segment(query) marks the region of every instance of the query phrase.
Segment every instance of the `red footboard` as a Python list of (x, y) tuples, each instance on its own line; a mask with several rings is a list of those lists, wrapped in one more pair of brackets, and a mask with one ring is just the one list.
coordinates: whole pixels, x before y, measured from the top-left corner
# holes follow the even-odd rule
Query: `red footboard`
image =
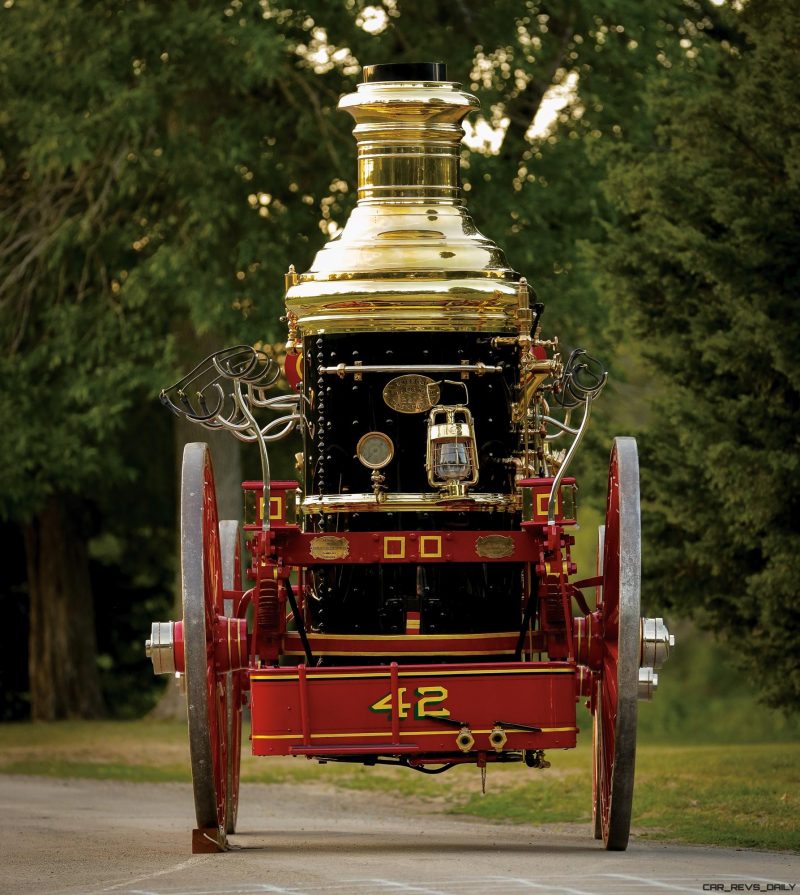
[(292, 667), (251, 670), (252, 750), (256, 755), (455, 754), (476, 751), (494, 752), (574, 747), (576, 742), (575, 667), (567, 663), (516, 663), (362, 666), (320, 668)]

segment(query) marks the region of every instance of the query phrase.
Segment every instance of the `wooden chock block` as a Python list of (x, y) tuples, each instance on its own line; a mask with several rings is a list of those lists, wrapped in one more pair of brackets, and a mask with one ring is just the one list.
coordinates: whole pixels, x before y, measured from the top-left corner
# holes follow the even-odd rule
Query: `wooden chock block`
[(192, 832), (192, 854), (216, 853), (228, 850), (227, 840), (224, 832), (218, 828), (195, 828)]

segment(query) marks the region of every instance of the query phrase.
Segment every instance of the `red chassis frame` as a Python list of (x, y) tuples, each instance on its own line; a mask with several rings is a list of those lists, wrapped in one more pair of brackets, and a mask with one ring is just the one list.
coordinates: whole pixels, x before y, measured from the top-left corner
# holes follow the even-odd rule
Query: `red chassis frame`
[[(574, 522), (574, 480), (565, 478), (557, 499), (555, 525), (547, 525), (547, 499), (553, 481), (548, 478), (523, 481), (523, 503), (529, 507), (521, 531), (302, 533), (295, 521), (297, 482), (282, 481), (270, 483), (270, 528), (262, 529), (263, 483), (245, 481), (248, 547), (252, 563), (246, 573), (256, 586), (242, 593), (225, 593), (236, 600), (236, 614), (241, 620), (252, 602), (254, 622), (243, 686), (251, 691), (252, 753), (258, 755), (304, 755), (308, 757), (401, 756), (411, 765), (503, 760), (502, 753), (574, 747), (576, 743), (576, 701), (581, 695), (592, 696), (593, 672), (578, 661), (590, 661), (591, 625), (573, 623), (571, 601), (581, 593), (567, 578), (576, 570), (569, 557), (573, 539), (563, 529)], [(527, 592), (536, 604), (539, 626), (522, 637), (519, 631), (458, 635), (421, 635), (418, 615), (410, 612), (405, 634), (389, 636), (316, 634), (309, 632), (304, 643), (299, 631), (287, 630), (295, 609), (304, 616), (304, 567), (312, 564), (424, 562), (510, 562), (524, 565)], [(402, 658), (403, 662), (314, 667), (307, 664), (278, 665), (284, 657), (302, 657), (310, 653), (316, 657)], [(550, 661), (532, 661), (533, 655), (547, 651)]]

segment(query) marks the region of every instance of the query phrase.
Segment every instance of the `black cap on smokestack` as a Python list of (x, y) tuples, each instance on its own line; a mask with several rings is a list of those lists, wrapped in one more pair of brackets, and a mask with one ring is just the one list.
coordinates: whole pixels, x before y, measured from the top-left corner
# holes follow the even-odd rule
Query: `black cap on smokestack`
[(431, 82), (447, 80), (446, 64), (441, 62), (416, 62), (412, 63), (387, 63), (363, 66), (363, 82), (368, 83), (392, 81), (415, 82)]

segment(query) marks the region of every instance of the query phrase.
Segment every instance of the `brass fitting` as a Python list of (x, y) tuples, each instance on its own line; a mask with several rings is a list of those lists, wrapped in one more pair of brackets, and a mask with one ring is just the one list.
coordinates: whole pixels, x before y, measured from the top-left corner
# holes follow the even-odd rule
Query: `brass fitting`
[[(286, 321), (288, 325), (288, 333), (285, 348), (287, 355), (296, 355), (300, 346), (301, 341), (298, 335), (298, 318), (296, 313), (287, 308), (287, 314), (281, 319)], [(285, 277), (285, 294), (292, 287), (296, 285), (299, 279), (296, 271), (294, 265), (290, 265)]]
[(527, 279), (523, 276), (519, 281), (517, 293), (518, 306), (515, 312), (515, 322), (520, 336), (527, 336), (530, 340), (530, 332), (533, 321), (533, 316), (530, 307), (530, 296)]
[(297, 315), (288, 310), (285, 317), (288, 327), (287, 339), (285, 345), (285, 350), (288, 355), (296, 355), (300, 345), (300, 341), (298, 334)]
[(372, 471), (371, 478), (373, 492), (378, 503), (385, 503), (386, 497), (385, 476), (381, 474), (379, 470), (376, 469)]
[(519, 336), (497, 336), (492, 338), (491, 342), (491, 346), (495, 348), (507, 346), (515, 346), (519, 344)]
[(531, 768), (546, 769), (551, 766), (550, 762), (545, 759), (544, 751), (540, 749), (528, 750), (525, 753), (525, 762), (527, 766)]
[(290, 287), (297, 285), (299, 278), (293, 264), (291, 264), (285, 276), (285, 291), (288, 291)]
[(456, 743), (458, 747), (462, 752), (467, 753), (471, 751), (475, 742), (474, 738), (470, 730), (467, 726), (462, 726), (459, 731), (456, 738)]
[(503, 728), (498, 725), (496, 725), (492, 730), (489, 736), (489, 741), (496, 752), (501, 752), (506, 744), (508, 738)]

